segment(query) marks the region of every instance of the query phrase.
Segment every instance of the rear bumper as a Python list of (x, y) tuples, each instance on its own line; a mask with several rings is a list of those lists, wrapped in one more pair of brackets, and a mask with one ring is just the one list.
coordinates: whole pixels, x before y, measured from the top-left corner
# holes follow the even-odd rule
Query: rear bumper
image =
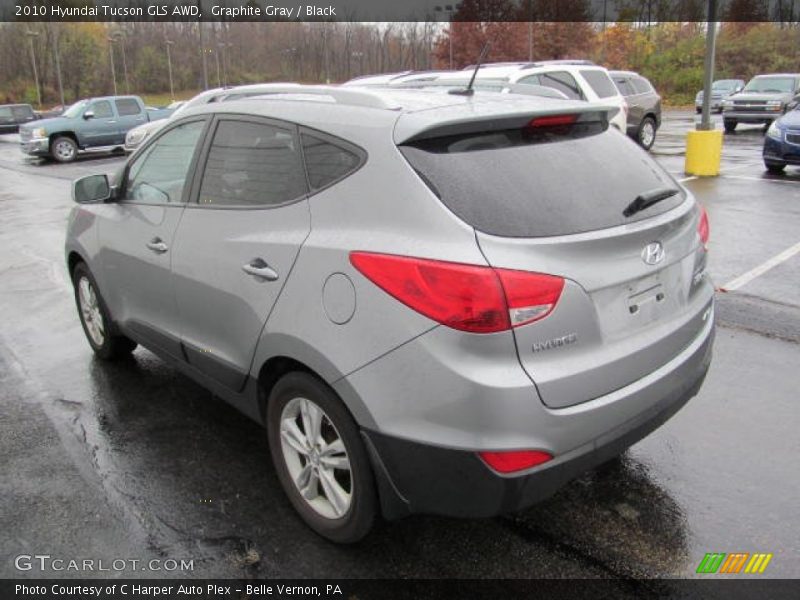
[(484, 464), (474, 451), (442, 447), (408, 440), (374, 431), (363, 430), (363, 435), (370, 453), (379, 488), (383, 513), (388, 518), (396, 518), (415, 513), (435, 514), (468, 518), (487, 517), (520, 510), (550, 496), (566, 483), (590, 469), (616, 456), (660, 426), (689, 401), (700, 389), (711, 361), (714, 332), (713, 319), (709, 319), (705, 328), (684, 352), (655, 372), (615, 392), (577, 406), (546, 410), (568, 429), (567, 422), (589, 416), (608, 423), (603, 414), (614, 404), (638, 405), (638, 410), (601, 432), (595, 431), (577, 446), (555, 456), (552, 461), (518, 475), (508, 476), (497, 474)]
[(40, 156), (49, 154), (49, 140), (46, 138), (36, 138), (20, 143), (20, 148), (25, 153), (34, 156)]

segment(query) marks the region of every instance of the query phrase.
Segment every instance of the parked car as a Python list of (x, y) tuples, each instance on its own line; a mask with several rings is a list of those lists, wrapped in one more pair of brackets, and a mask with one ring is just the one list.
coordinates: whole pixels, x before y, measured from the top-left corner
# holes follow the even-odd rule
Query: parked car
[(347, 87), (351, 86), (368, 87), (375, 87), (391, 85), (404, 85), (432, 81), (444, 74), (449, 73), (449, 71), (438, 71), (431, 70), (427, 71), (408, 71), (396, 73), (363, 76), (354, 78), (340, 85)]
[(20, 141), (22, 151), (28, 155), (51, 158), (59, 162), (70, 162), (76, 159), (80, 151), (89, 151), (122, 149), (127, 131), (142, 123), (167, 118), (172, 112), (166, 109), (146, 110), (143, 101), (137, 96), (113, 96), (86, 99), (73, 104), (61, 116), (42, 120), (30, 125), (20, 126)]
[(433, 90), (285, 86), (267, 96), (199, 106), (169, 122), (132, 155), (118, 179), (96, 174), (76, 181), (66, 240), (66, 259), (80, 319), (91, 348), (101, 360), (128, 355), (140, 343), (266, 427), (276, 474), (298, 514), (319, 534), (342, 543), (364, 537), (379, 511), (390, 519), (417, 512), (479, 518), (520, 509), (542, 499), (579, 474), (615, 456), (659, 426), (697, 393), (710, 363), (714, 333), (714, 290), (706, 271), (707, 217), (692, 195), (663, 168), (608, 126), (609, 106), (512, 94), (499, 103), (495, 93), (456, 94)]
[(0, 134), (18, 133), (20, 125), (34, 121), (38, 118), (30, 104), (10, 104), (8, 105), (0, 105)]
[(768, 171), (777, 174), (782, 172), (787, 165), (800, 166), (800, 105), (796, 104), (783, 116), (772, 122), (766, 133), (763, 148), (763, 160)]
[[(596, 106), (617, 106), (617, 112), (611, 118), (611, 123), (621, 131), (627, 131), (627, 103), (612, 81), (606, 69), (586, 60), (555, 60), (530, 63), (490, 63), (480, 66), (476, 79), (485, 80), (505, 81), (511, 84), (537, 85), (556, 89), (570, 99), (583, 101)], [(468, 71), (460, 71), (442, 75), (436, 80), (443, 81), (450, 79), (463, 79)]]
[[(738, 79), (725, 79), (712, 82), (712, 91), (710, 107), (712, 111), (717, 111), (722, 114), (724, 100), (734, 94), (738, 93), (743, 89), (745, 84), (744, 80)], [(701, 114), (704, 95), (704, 90), (697, 91), (695, 99), (696, 114)]]
[(628, 105), (627, 124), (627, 134), (646, 150), (651, 148), (655, 141), (658, 129), (661, 123), (661, 98), (648, 79), (634, 72), (626, 71), (611, 71), (610, 74), (616, 86), (625, 99)]
[(738, 123), (760, 123), (767, 127), (787, 110), (788, 106), (800, 98), (800, 73), (782, 74), (759, 75), (750, 80), (741, 92), (733, 95), (723, 101), (723, 119), (726, 132), (731, 133), (736, 129)]

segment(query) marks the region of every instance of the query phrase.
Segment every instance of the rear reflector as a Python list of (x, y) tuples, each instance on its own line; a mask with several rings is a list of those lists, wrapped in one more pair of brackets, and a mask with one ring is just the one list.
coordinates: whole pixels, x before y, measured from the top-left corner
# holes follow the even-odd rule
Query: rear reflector
[(482, 452), (478, 453), (481, 459), (491, 468), (497, 472), (505, 474), (525, 470), (544, 463), (552, 459), (552, 455), (546, 452), (535, 450), (524, 450), (520, 451), (494, 452)]
[(576, 114), (565, 114), (561, 115), (552, 115), (533, 118), (529, 123), (528, 127), (536, 128), (541, 127), (549, 127), (571, 125), (577, 121), (578, 115)]
[(405, 305), (439, 323), (458, 330), (474, 333), (490, 333), (503, 331), (541, 319), (553, 311), (563, 289), (564, 279), (550, 275), (410, 257), (362, 252), (351, 252), (350, 260), (354, 267), (372, 282)]
[(707, 212), (702, 205), (698, 205), (700, 210), (700, 218), (698, 224), (698, 231), (703, 245), (706, 250), (708, 249), (708, 243), (710, 235), (710, 227)]

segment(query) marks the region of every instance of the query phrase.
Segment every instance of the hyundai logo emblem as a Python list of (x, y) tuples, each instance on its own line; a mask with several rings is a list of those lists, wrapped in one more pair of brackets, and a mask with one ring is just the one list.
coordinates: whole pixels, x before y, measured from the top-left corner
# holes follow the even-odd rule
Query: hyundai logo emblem
[(649, 265), (656, 265), (664, 260), (666, 253), (661, 243), (657, 241), (649, 244), (644, 248), (641, 255), (644, 262)]

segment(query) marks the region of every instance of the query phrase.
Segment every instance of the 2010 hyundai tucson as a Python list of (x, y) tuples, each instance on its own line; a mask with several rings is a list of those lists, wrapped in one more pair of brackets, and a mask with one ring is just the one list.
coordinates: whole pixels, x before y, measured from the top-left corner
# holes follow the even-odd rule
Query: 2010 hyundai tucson
[(714, 330), (713, 289), (705, 270), (708, 223), (703, 209), (667, 172), (608, 123), (606, 111), (580, 102), (488, 93), (456, 94), (433, 90), (367, 90), (319, 86), (193, 109), (161, 130), (132, 156), (113, 186), (103, 174), (77, 180), (65, 249), (79, 313), (89, 344), (102, 359), (113, 359), (142, 344), (266, 427), (278, 477), (299, 514), (318, 533), (343, 543), (364, 537), (379, 512), (390, 519), (415, 512), (479, 517), (517, 510), (547, 496), (586, 469), (610, 459), (660, 425), (698, 391), (710, 363)]

